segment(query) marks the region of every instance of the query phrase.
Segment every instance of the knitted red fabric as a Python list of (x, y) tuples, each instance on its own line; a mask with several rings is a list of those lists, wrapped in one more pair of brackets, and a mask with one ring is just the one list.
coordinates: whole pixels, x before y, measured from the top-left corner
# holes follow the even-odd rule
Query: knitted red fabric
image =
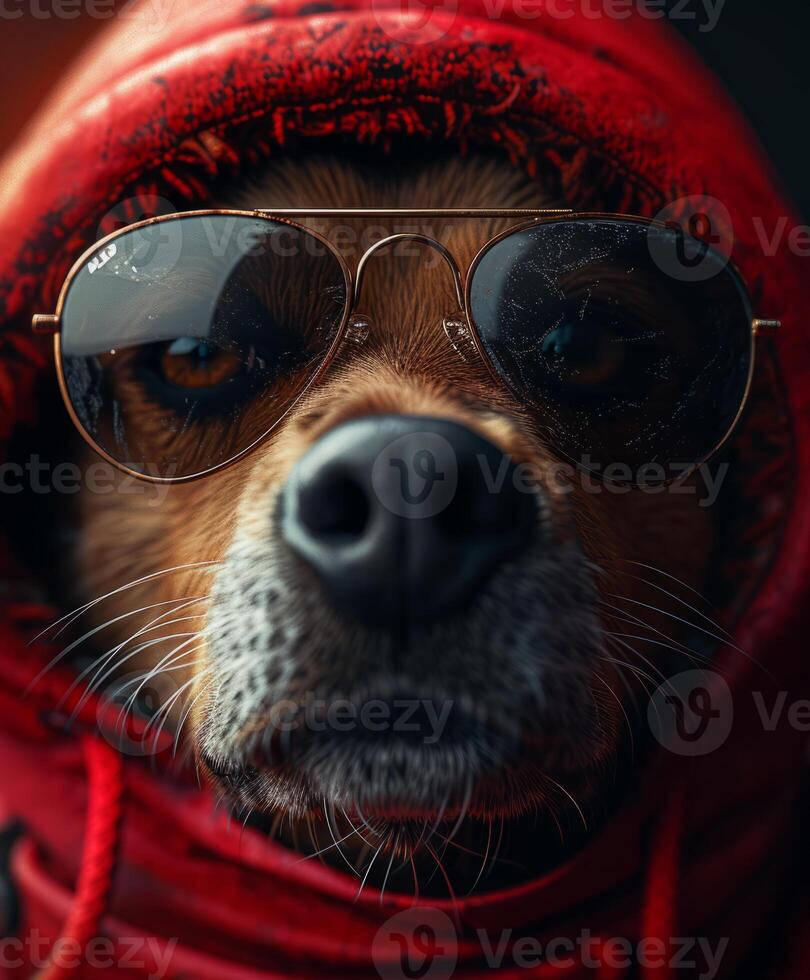
[[(178, 208), (205, 201), (215, 181), (288, 147), (326, 138), (388, 145), (418, 138), (500, 150), (574, 206), (651, 214), (688, 194), (710, 195), (726, 208), (734, 229), (733, 256), (753, 289), (759, 316), (783, 318), (782, 337), (764, 344), (749, 414), (734, 447), (746, 464), (741, 504), (746, 508), (724, 573), (737, 592), (734, 642), (719, 650), (717, 663), (735, 692), (735, 724), (724, 746), (703, 758), (662, 757), (643, 773), (621, 808), (585, 849), (556, 871), (519, 888), (436, 904), (457, 922), (458, 978), (491, 976), (476, 929), (547, 938), (579, 935), (584, 928), (603, 940), (674, 930), (676, 936), (730, 939), (719, 976), (729, 976), (766, 941), (769, 955), (758, 976), (803, 977), (809, 963), (801, 885), (793, 890), (793, 838), (803, 766), (803, 737), (784, 724), (765, 736), (749, 692), (805, 694), (809, 508), (799, 489), (810, 482), (810, 393), (804, 318), (808, 280), (784, 233), (772, 249), (762, 243), (794, 219), (755, 143), (714, 82), (661, 23), (642, 17), (593, 19), (572, 3), (571, 16), (522, 18), (508, 2), (497, 19), (486, 0), (464, 0), (408, 15), (392, 0), (321, 2), (209, 0), (192, 4), (142, 4), (146, 22), (132, 14), (102, 38), (0, 168), (0, 464), (15, 426), (36, 420), (35, 384), (48, 364), (48, 345), (29, 336), (30, 314), (51, 310), (68, 265), (116, 218), (139, 217), (149, 196), (166, 198)], [(410, 897), (387, 893), (382, 904), (368, 887), (355, 903), (357, 883), (314, 862), (301, 862), (254, 833), (231, 827), (195, 783), (134, 757), (122, 759), (123, 819), (119, 836), (111, 802), (87, 787), (105, 766), (82, 748), (105, 712), (90, 700), (79, 724), (66, 732), (54, 721), (53, 710), (73, 679), (59, 670), (22, 697), (49, 654), (25, 643), (51, 615), (13, 600), (19, 569), (4, 584), (0, 644), (0, 808), (26, 828), (11, 869), (23, 912), (18, 934), (56, 937), (89, 910), (104, 911), (97, 934), (113, 939), (119, 960), (132, 937), (154, 937), (154, 946), (140, 946), (144, 976), (168, 958), (170, 975), (196, 978), (374, 977), (398, 966), (378, 932), (391, 914), (411, 907)], [(94, 904), (110, 882), (87, 871), (88, 853), (96, 870), (114, 853), (112, 891), (101, 907)], [(30, 949), (19, 967), (0, 965), (0, 975), (29, 975)], [(73, 975), (103, 978), (121, 970), (84, 966)], [(674, 786), (687, 788), (677, 810), (671, 810)], [(782, 906), (790, 904), (790, 943)]]

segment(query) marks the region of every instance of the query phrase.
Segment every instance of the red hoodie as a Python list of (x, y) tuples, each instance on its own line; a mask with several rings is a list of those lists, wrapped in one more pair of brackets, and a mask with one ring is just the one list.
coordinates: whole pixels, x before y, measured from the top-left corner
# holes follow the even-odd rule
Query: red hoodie
[[(48, 966), (46, 976), (106, 977), (114, 973), (219, 980), (249, 978), (489, 977), (499, 943), (529, 936), (542, 943), (592, 935), (598, 970), (584, 954), (526, 970), (510, 952), (499, 967), (501, 977), (741, 976), (804, 978), (810, 964), (803, 877), (797, 858), (805, 739), (784, 710), (774, 730), (766, 730), (759, 707), (805, 697), (809, 508), (801, 488), (810, 485), (810, 400), (803, 320), (809, 285), (788, 239), (795, 222), (752, 136), (702, 67), (663, 24), (621, 5), (620, 16), (593, 16), (601, 4), (448, 1), (403, 12), (394, 0), (199, 2), (129, 5), (34, 124), (0, 169), (0, 466), (16, 427), (37, 421), (36, 386), (49, 367), (49, 346), (29, 334), (31, 313), (51, 309), (67, 269), (80, 252), (109, 228), (109, 212), (136, 220), (156, 195), (183, 207), (206, 202), (213, 183), (290, 146), (328, 138), (390, 146), (405, 138), (500, 150), (577, 208), (652, 214), (687, 195), (709, 195), (734, 227), (733, 257), (750, 283), (760, 315), (783, 319), (781, 336), (763, 342), (749, 410), (733, 441), (740, 490), (717, 573), (735, 638), (716, 653), (716, 665), (731, 685), (735, 721), (723, 746), (698, 758), (663, 752), (645, 764), (620, 808), (584, 849), (551, 873), (513, 889), (420, 906), (392, 924), (391, 916), (414, 906), (412, 897), (386, 893), (384, 900), (339, 872), (297, 858), (254, 832), (231, 826), (204, 789), (163, 762), (117, 752), (104, 737), (106, 707), (92, 699), (68, 731), (56, 709), (73, 677), (57, 670), (24, 694), (53, 650), (26, 642), (57, 614), (27, 599), (35, 583), (8, 556), (0, 561), (0, 820), (20, 831), (0, 836), (0, 926), (11, 930), (0, 946), (0, 976), (30, 976), (62, 934), (75, 942)], [(641, 968), (626, 967), (618, 939), (636, 946), (641, 939), (666, 941), (667, 956), (647, 955)], [(722, 950), (718, 972), (708, 972), (695, 939)], [(673, 948), (674, 937), (692, 937), (692, 947)]]

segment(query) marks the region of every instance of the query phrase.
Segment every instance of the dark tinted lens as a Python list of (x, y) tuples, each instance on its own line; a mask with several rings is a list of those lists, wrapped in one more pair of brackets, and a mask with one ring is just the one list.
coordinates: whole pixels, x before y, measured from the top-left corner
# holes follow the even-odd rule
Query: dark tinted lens
[(253, 444), (277, 422), (324, 361), (337, 336), (346, 305), (347, 286), (340, 262), (317, 238), (299, 229), (266, 219), (222, 214), (184, 217), (158, 222), (125, 232), (93, 256), (73, 280), (62, 311), (61, 358), (66, 390), (76, 415), (89, 436), (113, 458), (147, 475), (177, 478), (199, 473), (229, 460)]
[[(743, 285), (721, 257), (691, 239), (685, 243), (676, 230), (621, 220), (586, 219), (537, 225), (499, 240), (484, 254), (475, 270), (471, 285), (470, 310), (484, 348), (500, 374), (520, 398), (533, 406), (556, 449), (581, 465), (620, 482), (654, 483), (674, 476), (708, 456), (732, 426), (745, 394), (751, 358), (751, 309)], [(677, 256), (700, 257), (702, 282), (677, 277)], [(661, 256), (672, 256), (673, 262), (661, 263)], [(693, 264), (686, 271), (693, 278)]]

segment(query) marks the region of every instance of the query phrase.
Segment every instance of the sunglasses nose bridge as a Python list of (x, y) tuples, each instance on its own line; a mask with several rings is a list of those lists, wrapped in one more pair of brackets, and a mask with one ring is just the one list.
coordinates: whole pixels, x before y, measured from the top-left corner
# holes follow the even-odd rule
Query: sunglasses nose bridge
[(450, 271), (453, 281), (458, 306), (460, 311), (464, 311), (464, 293), (463, 278), (455, 259), (447, 247), (433, 237), (417, 233), (408, 233), (404, 232), (390, 235), (371, 245), (363, 254), (358, 263), (355, 278), (353, 301), (353, 307), (357, 307), (361, 294), (365, 270), (371, 258), (384, 247), (405, 241), (413, 241), (427, 246), (435, 250), (445, 261)]
[(442, 321), (443, 330), (449, 342), (462, 361), (469, 362), (480, 357), (468, 320), (463, 314), (457, 314), (444, 317)]

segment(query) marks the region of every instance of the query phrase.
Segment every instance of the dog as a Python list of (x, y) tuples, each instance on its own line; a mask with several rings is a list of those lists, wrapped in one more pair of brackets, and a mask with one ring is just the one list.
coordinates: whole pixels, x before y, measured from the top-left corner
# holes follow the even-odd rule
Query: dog
[[(363, 335), (347, 340), (327, 371), (256, 450), (207, 479), (128, 492), (129, 478), (119, 473), (112, 494), (81, 493), (66, 520), (75, 530), (60, 568), (77, 606), (90, 603), (77, 653), (95, 686), (118, 684), (152, 692), (152, 705), (134, 704), (187, 744), (193, 763), (239, 817), (302, 853), (353, 871), (369, 886), (452, 893), (520, 881), (560, 861), (592, 834), (613, 806), (643, 749), (644, 694), (693, 661), (684, 628), (686, 602), (707, 586), (714, 543), (712, 516), (695, 492), (611, 492), (600, 486), (561, 486), (538, 420), (491, 376), (480, 358), (442, 330), (442, 319), (457, 309), (447, 268), (430, 249), (413, 243), (376, 254), (366, 267), (359, 307), (365, 318)], [(216, 207), (512, 208), (560, 206), (540, 184), (496, 156), (434, 152), (399, 160), (335, 153), (281, 158), (220, 192)], [(437, 517), (414, 522), (423, 558), (405, 568), (385, 534), (360, 563), (344, 567), (332, 560), (330, 532), (303, 517), (302, 495), (329, 497), (340, 533), (361, 533), (367, 519), (394, 520), (371, 483), (375, 462), (397, 438), (412, 447), (432, 438), (455, 450), (462, 504), (450, 505), (456, 544), (430, 534)], [(437, 221), (442, 239), (464, 269), (482, 243), (509, 225), (502, 219)], [(329, 467), (336, 458), (351, 462), (353, 486), (330, 483)], [(480, 503), (484, 477), (504, 470), (508, 477)], [(342, 243), (349, 262), (363, 251), (358, 239)], [(391, 467), (392, 476), (407, 493), (409, 473)], [(517, 470), (531, 474), (526, 490), (515, 490)], [(96, 457), (79, 442), (74, 450), (87, 465)]]

